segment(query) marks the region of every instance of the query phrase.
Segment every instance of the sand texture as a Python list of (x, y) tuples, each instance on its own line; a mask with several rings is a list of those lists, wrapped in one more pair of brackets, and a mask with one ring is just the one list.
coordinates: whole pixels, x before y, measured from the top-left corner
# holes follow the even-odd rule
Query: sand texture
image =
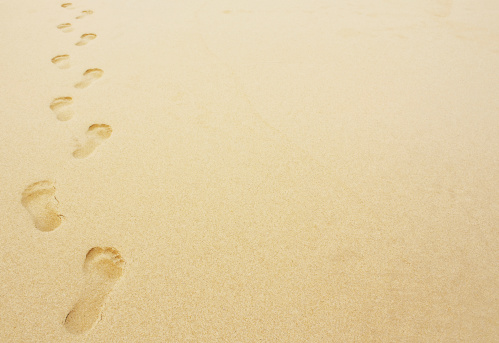
[(283, 342), (287, 343), (366, 342), (499, 342), (499, 0), (343, 0), (255, 0), (111, 1), (0, 0), (0, 103), (0, 204), (2, 211), (0, 226), (0, 342), (159, 342)]

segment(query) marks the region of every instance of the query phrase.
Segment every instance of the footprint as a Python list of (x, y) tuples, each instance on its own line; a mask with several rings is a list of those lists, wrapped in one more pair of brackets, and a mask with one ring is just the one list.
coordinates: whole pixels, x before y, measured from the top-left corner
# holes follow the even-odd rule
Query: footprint
[(57, 207), (58, 203), (57, 199), (55, 197), (56, 190), (53, 182), (45, 180), (46, 181), (40, 181), (32, 184), (27, 187), (22, 194), (21, 202), (30, 214), (34, 222), (36, 228), (42, 231), (51, 231), (59, 227), (62, 221), (62, 215), (58, 213)]
[(102, 77), (103, 73), (104, 73), (102, 69), (96, 68), (92, 68), (94, 69), (89, 69), (84, 72), (83, 74), (83, 78), (79, 83), (75, 84), (76, 89), (77, 88), (84, 88), (88, 87), (91, 83), (98, 79)]
[(68, 69), (70, 66), (70, 60), (69, 62), (70, 56), (68, 55), (59, 55), (57, 56), (56, 56), (51, 60), (53, 64), (55, 64), (58, 68), (63, 69)]
[(87, 11), (82, 11), (81, 15), (77, 16), (76, 19), (81, 19), (89, 15), (93, 14), (93, 11), (91, 10), (85, 10)]
[(70, 9), (74, 8), (72, 6), (72, 3), (64, 3), (60, 5), (62, 6), (61, 7)]
[(51, 102), (50, 107), (55, 114), (57, 115), (57, 119), (61, 121), (65, 121), (69, 120), (73, 117), (74, 113), (73, 109), (71, 107), (73, 101), (72, 97), (60, 97), (56, 98)]
[(95, 149), (111, 136), (112, 130), (110, 126), (106, 124), (94, 124), (89, 127), (86, 134), (87, 136), (87, 142), (82, 146), (77, 149), (73, 152), (73, 156), (80, 159), (85, 158), (91, 154)]
[(81, 39), (74, 45), (81, 46), (85, 45), (89, 42), (97, 37), (97, 35), (92, 33), (86, 33), (88, 34), (84, 34), (80, 37)]
[(114, 248), (108, 247), (104, 248), (98, 247), (94, 247), (87, 253), (83, 268), (86, 276), (85, 287), (81, 296), (66, 317), (64, 324), (65, 328), (71, 333), (76, 334), (81, 334), (91, 329), (100, 319), (103, 308), (108, 297), (117, 281), (122, 277), (125, 263), (119, 252)]
[(60, 24), (56, 27), (59, 29), (63, 32), (66, 33), (73, 31), (72, 25), (69, 23), (62, 23), (64, 24)]

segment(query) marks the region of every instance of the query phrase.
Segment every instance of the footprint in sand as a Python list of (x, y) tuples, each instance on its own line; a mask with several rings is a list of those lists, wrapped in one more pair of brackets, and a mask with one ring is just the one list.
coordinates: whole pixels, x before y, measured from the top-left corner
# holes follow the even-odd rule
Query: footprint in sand
[(36, 228), (42, 231), (51, 231), (59, 227), (62, 221), (62, 215), (58, 213), (57, 207), (58, 203), (57, 199), (55, 197), (56, 190), (53, 182), (45, 180), (46, 181), (40, 181), (32, 184), (27, 187), (22, 194), (21, 202), (30, 214), (34, 222)]
[(61, 7), (69, 9), (72, 9), (73, 8), (72, 3), (64, 3), (60, 5), (62, 6)]
[(89, 330), (98, 322), (101, 317), (101, 313), (106, 301), (114, 286), (123, 274), (125, 262), (117, 250), (109, 247), (104, 248), (98, 247), (94, 247), (87, 253), (83, 268), (85, 273), (86, 279), (84, 289), (79, 299), (68, 314), (64, 323), (65, 328), (71, 333), (76, 334), (80, 334)]
[(90, 33), (86, 33), (88, 34), (83, 34), (80, 38), (80, 40), (74, 45), (81, 46), (85, 45), (88, 43), (92, 40), (94, 40), (97, 36), (96, 34)]
[(57, 115), (57, 119), (61, 121), (65, 121), (69, 120), (73, 117), (74, 113), (74, 112), (71, 106), (73, 104), (73, 100), (72, 97), (58, 97), (53, 100), (50, 105), (51, 110)]
[(72, 25), (69, 23), (62, 23), (64, 24), (60, 24), (56, 27), (59, 29), (63, 32), (66, 33), (73, 31)]
[(51, 60), (53, 64), (55, 64), (58, 68), (62, 69), (66, 69), (70, 68), (70, 56), (68, 55), (59, 55), (57, 56), (56, 56)]
[(112, 130), (110, 126), (106, 124), (94, 124), (89, 127), (86, 134), (87, 136), (87, 142), (82, 146), (77, 149), (73, 152), (73, 157), (81, 159), (85, 158), (94, 152), (95, 149), (111, 136)]
[(84, 72), (82, 80), (76, 84), (75, 83), (75, 88), (85, 88), (87, 87), (96, 80), (102, 77), (103, 73), (104, 73), (102, 69), (96, 68), (92, 68), (94, 69), (89, 69)]
[(81, 15), (77, 16), (76, 19), (81, 19), (89, 15), (93, 14), (93, 11), (91, 10), (85, 10), (87, 11), (83, 11), (82, 10)]

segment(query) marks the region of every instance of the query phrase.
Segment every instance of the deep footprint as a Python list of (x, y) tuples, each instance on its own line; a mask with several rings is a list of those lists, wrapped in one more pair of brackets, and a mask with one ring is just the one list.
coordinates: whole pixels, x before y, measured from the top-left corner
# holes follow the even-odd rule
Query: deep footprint
[(71, 119), (73, 117), (74, 113), (74, 112), (71, 106), (73, 102), (73, 101), (72, 97), (58, 97), (53, 100), (50, 105), (51, 110), (56, 114), (58, 120), (62, 121), (66, 121)]
[(76, 334), (80, 334), (89, 330), (98, 322), (101, 317), (101, 313), (108, 297), (117, 281), (122, 277), (125, 263), (119, 252), (115, 248), (105, 247), (107, 248), (94, 247), (87, 253), (83, 268), (86, 276), (85, 286), (81, 296), (66, 317), (64, 324), (65, 328), (71, 333)]
[(70, 56), (68, 55), (59, 55), (57, 56), (56, 56), (51, 60), (53, 64), (55, 64), (58, 68), (62, 69), (66, 69), (70, 68)]
[(89, 127), (86, 134), (87, 136), (87, 142), (82, 146), (77, 149), (73, 152), (73, 156), (80, 159), (85, 158), (92, 154), (99, 145), (100, 145), (111, 136), (112, 130), (110, 126), (106, 124), (94, 124)]
[(56, 27), (59, 29), (63, 32), (66, 33), (73, 31), (72, 25), (69, 23), (62, 23), (64, 24), (60, 24)]
[(93, 11), (91, 10), (85, 10), (87, 11), (82, 11), (81, 15), (77, 16), (76, 19), (81, 19), (89, 15), (93, 14)]
[(53, 182), (45, 180), (46, 181), (40, 181), (32, 184), (27, 187), (22, 194), (21, 202), (30, 214), (35, 225), (35, 227), (41, 231), (51, 231), (59, 227), (62, 221), (62, 215), (58, 213), (57, 207), (58, 203), (57, 199), (55, 197), (56, 190)]
[(85, 88), (87, 87), (96, 80), (102, 77), (104, 73), (102, 69), (96, 68), (92, 68), (94, 69), (89, 69), (84, 72), (82, 80), (76, 84), (75, 83), (75, 88)]
[(88, 43), (92, 40), (94, 40), (97, 36), (96, 34), (90, 33), (86, 33), (88, 34), (83, 34), (80, 38), (80, 40), (74, 45), (81, 46), (85, 45)]

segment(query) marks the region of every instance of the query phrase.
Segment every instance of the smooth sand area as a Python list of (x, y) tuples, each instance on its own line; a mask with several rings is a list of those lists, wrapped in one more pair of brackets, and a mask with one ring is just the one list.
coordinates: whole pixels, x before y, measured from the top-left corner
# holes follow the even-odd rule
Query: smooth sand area
[(499, 336), (499, 0), (344, 0), (255, 0), (111, 1), (0, 0), (1, 64), (0, 204), (2, 211), (0, 226), (0, 342), (304, 342), (495, 342)]

